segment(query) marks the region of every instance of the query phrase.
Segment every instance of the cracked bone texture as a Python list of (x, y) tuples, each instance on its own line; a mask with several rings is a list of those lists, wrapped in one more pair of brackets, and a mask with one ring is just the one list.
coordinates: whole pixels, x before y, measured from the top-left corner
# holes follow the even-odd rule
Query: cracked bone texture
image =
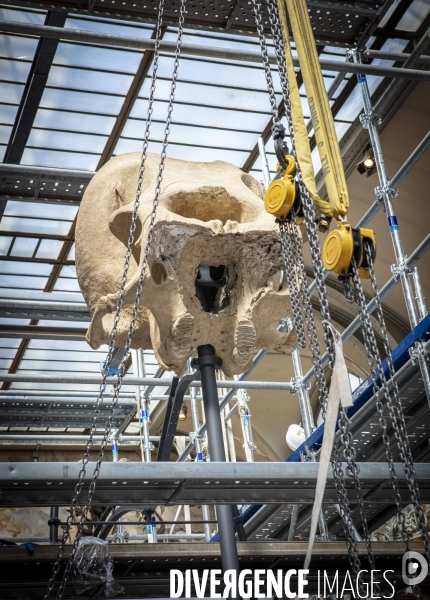
[[(131, 348), (153, 349), (160, 365), (179, 374), (183, 371), (187, 360), (199, 345), (211, 344), (223, 362), (223, 370), (227, 376), (242, 373), (250, 367), (255, 352), (260, 349), (290, 354), (296, 343), (295, 333), (278, 333), (279, 318), (292, 316), (288, 287), (282, 276), (282, 261), (279, 238), (274, 219), (264, 208), (262, 186), (252, 177), (229, 163), (218, 161), (207, 163), (168, 159), (165, 165), (148, 271), (144, 284)], [(86, 338), (93, 349), (109, 342), (118, 298), (136, 191), (141, 153), (127, 153), (110, 160), (93, 178), (84, 194), (77, 220), (76, 237), (76, 266), (79, 285), (93, 317)], [(133, 250), (115, 347), (125, 345), (146, 240), (160, 157), (155, 154), (148, 154), (138, 213)], [(226, 285), (218, 290), (211, 313), (204, 311), (196, 295), (195, 281), (199, 266), (223, 267)]]

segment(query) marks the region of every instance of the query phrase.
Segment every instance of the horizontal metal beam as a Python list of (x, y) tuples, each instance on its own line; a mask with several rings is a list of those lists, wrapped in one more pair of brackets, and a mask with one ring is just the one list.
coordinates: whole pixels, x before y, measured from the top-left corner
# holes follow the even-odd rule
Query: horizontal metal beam
[[(114, 560), (157, 560), (158, 565), (163, 561), (170, 559), (176, 563), (179, 555), (183, 560), (217, 558), (221, 556), (219, 543), (194, 543), (186, 544), (182, 543), (156, 544), (110, 544), (109, 553)], [(286, 558), (297, 559), (306, 555), (308, 545), (308, 541), (283, 542), (276, 540), (253, 541), (249, 542), (237, 542), (238, 555), (244, 560), (251, 558), (256, 560), (262, 557), (266, 559)], [(56, 560), (58, 547), (54, 545), (35, 546), (30, 555), (26, 546), (10, 546), (0, 547), (0, 561), (22, 564), (24, 562), (31, 564), (47, 562), (52, 564)], [(331, 541), (329, 542), (315, 542), (313, 549), (313, 557), (326, 557), (330, 559), (335, 556), (345, 557), (345, 541)], [(399, 558), (403, 556), (405, 549), (404, 542), (372, 542), (372, 550), (375, 556)], [(411, 550), (423, 554), (423, 542), (410, 542)], [(367, 556), (367, 550), (365, 542), (358, 542), (356, 547), (360, 556)], [(72, 545), (66, 545), (64, 552), (64, 558), (68, 558)], [(9, 538), (17, 543), (24, 542), (29, 538)], [(39, 541), (49, 541), (48, 537), (39, 539)], [(172, 568), (170, 560), (167, 568)], [(216, 562), (210, 565), (216, 567)]]
[[(65, 41), (80, 42), (125, 48), (131, 48), (154, 51), (155, 47), (155, 40), (144, 38), (125, 36), (80, 30), (74, 30), (9, 21), (2, 21), (0, 25), (0, 32), (23, 35), (42, 36), (46, 38), (53, 38)], [(370, 75), (426, 81), (430, 81), (430, 74), (419, 70), (367, 65), (360, 65), (352, 63), (323, 59), (319, 59), (321, 69), (336, 72), (359, 73)], [(262, 64), (262, 59), (260, 53), (226, 49), (222, 48), (188, 44), (182, 44), (181, 53), (185, 55), (200, 56), (237, 61), (242, 61)], [(174, 42), (161, 41), (160, 50), (165, 53), (174, 54), (177, 46)], [(298, 59), (294, 57), (293, 62), (296, 67), (300, 67)], [(269, 62), (276, 64), (276, 58), (272, 55)]]
[[(391, 60), (396, 62), (400, 62), (408, 60), (410, 58), (410, 54), (405, 53), (401, 53), (391, 52), (379, 50), (374, 50), (367, 47), (364, 53), (364, 57), (368, 57), (374, 59)], [(415, 60), (416, 63), (425, 64), (430, 64), (430, 56), (422, 55)]]
[[(319, 465), (315, 463), (178, 463), (104, 462), (102, 467), (93, 499), (94, 503), (106, 505), (125, 505), (146, 503), (164, 505), (182, 504), (293, 503), (313, 504)], [(77, 463), (29, 463), (0, 463), (0, 506), (42, 506), (65, 505), (69, 503), (81, 466)], [(360, 478), (365, 502), (367, 493), (381, 480), (390, 480), (389, 467), (384, 463), (359, 463)], [(415, 464), (422, 502), (430, 503), (430, 464)], [(369, 502), (379, 504), (390, 504), (394, 502), (390, 484), (373, 494)], [(401, 465), (396, 463), (395, 468), (403, 503), (410, 503), (405, 474)], [(328, 476), (324, 503), (332, 503), (337, 501), (334, 478), (330, 469)], [(88, 463), (84, 486), (84, 498), (96, 463)], [(345, 472), (346, 488), (351, 500), (356, 499), (354, 484)]]
[(80, 303), (70, 302), (66, 303), (62, 302), (48, 301), (8, 299), (4, 299), (0, 298), (0, 317), (7, 318), (24, 318), (35, 319), (58, 320), (83, 321), (87, 322), (91, 321), (91, 316), (86, 304), (81, 302)]
[(46, 180), (56, 182), (62, 181), (69, 183), (73, 182), (81, 184), (88, 184), (96, 172), (53, 168), (0, 163), (0, 178), (10, 178), (36, 180)]
[[(15, 374), (0, 374), (0, 381), (11, 382), (51, 383), (92, 384), (97, 385), (101, 383), (101, 376), (97, 376), (91, 375), (87, 376), (63, 375), (49, 375), (27, 374), (13, 373)], [(247, 381), (245, 386), (241, 380), (232, 381), (228, 380), (223, 381), (217, 381), (217, 388), (231, 388), (231, 394), (230, 399), (233, 394), (235, 389), (256, 389), (275, 390), (294, 391), (294, 386), (288, 382), (277, 382)], [(141, 378), (133, 376), (123, 378), (123, 385), (147, 385), (157, 387), (170, 387), (171, 383), (171, 379), (150, 378), (145, 377)], [(117, 377), (108, 377), (106, 381), (106, 385), (115, 385), (117, 382)], [(192, 382), (189, 387), (201, 387), (201, 382)]]
[(390, 184), (391, 187), (396, 188), (406, 176), (413, 167), (428, 149), (430, 146), (430, 130), (402, 166), (394, 176), (391, 181)]
[(0, 325), (0, 337), (12, 339), (33, 339), (75, 341), (86, 341), (86, 336), (87, 328), (69, 328), (63, 327), (59, 328), (38, 326), (39, 325), (29, 325), (25, 326), (17, 325)]
[[(0, 390), (0, 401), (6, 397), (13, 399), (27, 399), (31, 400), (34, 398), (41, 398), (45, 400), (54, 401), (60, 393), (62, 398), (76, 399), (87, 398), (94, 399), (96, 393), (92, 392), (72, 391), (53, 391), (45, 390), (41, 391), (35, 390), (20, 390), (11, 389), (7, 390)], [(120, 399), (128, 399), (134, 402), (136, 399), (135, 393), (121, 391), (120, 395)], [(104, 399), (112, 398), (116, 395), (107, 391), (104, 395)]]
[[(88, 436), (84, 435), (66, 433), (62, 435), (55, 435), (42, 433), (40, 434), (0, 434), (0, 442), (18, 445), (27, 445), (62, 444), (79, 443), (86, 444), (88, 440)], [(139, 443), (143, 440), (140, 436), (126, 435), (122, 435), (121, 439), (117, 441), (119, 446)], [(93, 435), (93, 441), (96, 446), (103, 441), (103, 435)], [(149, 436), (151, 442), (159, 442), (162, 436)], [(188, 440), (190, 436), (174, 436), (174, 439), (184, 437)]]

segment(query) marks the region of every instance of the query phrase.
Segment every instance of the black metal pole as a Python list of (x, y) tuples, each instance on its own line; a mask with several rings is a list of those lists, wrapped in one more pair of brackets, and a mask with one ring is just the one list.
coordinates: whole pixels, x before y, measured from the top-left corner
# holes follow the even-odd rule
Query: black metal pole
[(49, 526), (49, 536), (51, 544), (58, 544), (58, 538), (59, 516), (59, 507), (51, 507), (50, 512), (50, 518), (48, 522)]
[[(215, 373), (216, 365), (216, 359), (213, 347), (209, 345), (198, 346), (198, 362), (201, 374), (201, 378), (205, 416), (207, 427), (209, 449), (211, 462), (226, 462), (223, 438)], [(232, 507), (224, 504), (216, 506), (216, 510), (220, 540), (222, 564), (223, 570), (235, 570), (239, 575), (239, 567)]]

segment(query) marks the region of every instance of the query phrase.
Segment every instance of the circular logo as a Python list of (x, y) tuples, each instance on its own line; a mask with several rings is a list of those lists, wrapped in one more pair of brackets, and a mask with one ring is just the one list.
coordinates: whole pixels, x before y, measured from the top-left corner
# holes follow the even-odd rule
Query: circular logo
[(339, 253), (339, 241), (337, 236), (333, 235), (327, 239), (325, 250), (325, 258), (328, 264), (331, 265), (337, 261)]
[(402, 561), (402, 576), (403, 580), (406, 585), (416, 585), (422, 583), (427, 576), (429, 569), (428, 564), (424, 556), (416, 552), (409, 551), (404, 554)]

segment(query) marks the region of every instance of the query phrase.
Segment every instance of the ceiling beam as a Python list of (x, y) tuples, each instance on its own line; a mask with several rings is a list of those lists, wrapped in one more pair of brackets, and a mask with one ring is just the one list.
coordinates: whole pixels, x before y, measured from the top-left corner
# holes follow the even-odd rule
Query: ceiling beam
[[(54, 27), (26, 24), (8, 21), (2, 21), (0, 25), (0, 32), (7, 33), (17, 33), (23, 35), (39, 35), (56, 39), (93, 43), (114, 47), (143, 49), (154, 51), (156, 41), (151, 39), (83, 31)], [(337, 72), (358, 73), (395, 78), (430, 81), (430, 75), (417, 70), (371, 65), (361, 65), (349, 62), (345, 62), (320, 58), (320, 69)], [(233, 61), (243, 61), (261, 64), (262, 60), (259, 52), (249, 52), (199, 45), (183, 44), (181, 48), (182, 55), (202, 56), (225, 59)], [(177, 45), (173, 42), (161, 42), (159, 50), (174, 55)], [(293, 66), (300, 67), (298, 59), (293, 57)], [(276, 65), (276, 57), (270, 56), (268, 61)]]
[[(21, 161), (47, 82), (49, 74), (59, 42), (59, 38), (49, 38), (41, 37), (39, 41), (17, 113), (4, 158), (4, 162), (17, 164)], [(60, 29), (64, 26), (68, 13), (64, 11), (52, 10), (47, 13), (45, 26), (53, 26)]]
[[(142, 59), (125, 98), (121, 109), (101, 156), (96, 169), (98, 171), (112, 156), (119, 139), (122, 133), (139, 94), (143, 84), (147, 76), (155, 54), (152, 50), (146, 50), (143, 55)], [(166, 30), (163, 26), (161, 33), (161, 40)], [(151, 39), (155, 39), (156, 33), (156, 29), (154, 29)]]

